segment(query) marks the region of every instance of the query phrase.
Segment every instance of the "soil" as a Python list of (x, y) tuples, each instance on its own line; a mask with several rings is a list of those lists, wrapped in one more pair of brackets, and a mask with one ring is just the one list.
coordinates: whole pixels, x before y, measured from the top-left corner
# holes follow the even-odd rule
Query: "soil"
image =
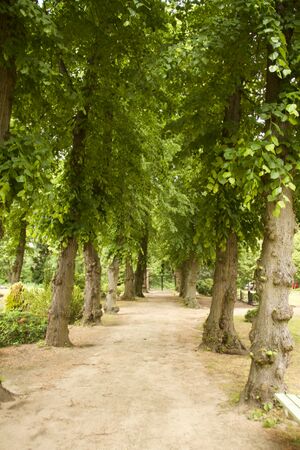
[(204, 321), (208, 313), (205, 298), (198, 310), (186, 309), (174, 295), (153, 292), (142, 300), (131, 302), (120, 302), (120, 312), (116, 315), (104, 315), (103, 326), (87, 327), (71, 326), (70, 335), (74, 348), (52, 348), (37, 344), (0, 349), (1, 371), (5, 387), (17, 394), (16, 401), (2, 404), (0, 408), (0, 449), (29, 450), (82, 450), (202, 450), (254, 450), (274, 450), (287, 448), (275, 441), (272, 432), (262, 428), (261, 424), (248, 420), (243, 411), (230, 405), (225, 394), (210, 376), (201, 359), (203, 354), (197, 350), (200, 339), (199, 323)]

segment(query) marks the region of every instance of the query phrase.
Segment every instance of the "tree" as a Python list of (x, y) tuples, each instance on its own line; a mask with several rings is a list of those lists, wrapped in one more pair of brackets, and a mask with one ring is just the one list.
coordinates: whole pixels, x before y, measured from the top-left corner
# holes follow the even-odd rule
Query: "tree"
[[(0, 7), (0, 145), (1, 149), (0, 158), (0, 238), (3, 238), (3, 215), (17, 194), (22, 192), (24, 184), (29, 180), (32, 174), (30, 162), (37, 161), (36, 156), (32, 151), (29, 158), (19, 150), (26, 137), (26, 129), (13, 134), (10, 129), (12, 109), (18, 102), (13, 100), (17, 98), (17, 84), (30, 65), (30, 59), (28, 49), (32, 50), (36, 43), (34, 36), (38, 29), (39, 41), (45, 37), (44, 26), (47, 25), (47, 33), (52, 33), (51, 23), (38, 5), (29, 0), (22, 2), (22, 9), (18, 0), (5, 0)], [(0, 384), (0, 399), (6, 399), (8, 394)], [(39, 70), (33, 71), (37, 67), (31, 64), (34, 75), (39, 75)], [(40, 57), (41, 53), (37, 46), (37, 53)], [(25, 144), (25, 150), (29, 147)]]
[[(60, 214), (54, 214), (62, 224), (56, 223), (57, 236), (62, 243), (62, 251), (53, 287), (53, 304), (50, 310), (47, 342), (51, 345), (68, 345), (67, 332), (67, 318), (70, 290), (66, 283), (72, 283), (73, 262), (76, 252), (76, 241), (82, 242), (99, 233), (99, 226), (110, 209), (110, 203), (114, 203), (120, 190), (120, 182), (113, 183), (116, 166), (113, 156), (117, 155), (116, 162), (124, 161), (128, 156), (121, 141), (121, 131), (124, 126), (124, 117), (128, 118), (128, 100), (126, 96), (134, 86), (127, 77), (132, 72), (131, 63), (135, 68), (141, 54), (140, 43), (136, 45), (133, 36), (140, 36), (141, 40), (146, 43), (157, 25), (157, 20), (164, 9), (159, 1), (152, 1), (153, 7), (150, 11), (141, 4), (129, 3), (132, 7), (137, 9), (136, 14), (128, 5), (116, 0), (104, 4), (91, 1), (84, 11), (78, 4), (77, 23), (73, 22), (73, 12), (67, 3), (56, 10), (54, 4), (53, 9), (60, 31), (71, 36), (73, 40), (67, 40), (69, 47), (68, 52), (60, 61), (61, 72), (65, 80), (66, 94), (70, 108), (66, 111), (69, 118), (72, 113), (75, 117), (66, 150), (66, 157), (62, 174), (64, 191), (60, 198)], [(77, 31), (80, 27), (83, 32), (80, 36)], [(69, 267), (70, 272), (65, 272), (65, 267)], [(126, 132), (129, 136), (127, 119)], [(60, 327), (65, 330), (56, 331)], [(98, 42), (104, 43), (99, 47)], [(64, 117), (64, 124), (68, 123)], [(74, 52), (77, 56), (74, 61)]]
[[(289, 289), (292, 283), (295, 270), (292, 261), (293, 237), (295, 230), (295, 216), (293, 208), (293, 193), (294, 187), (289, 174), (283, 175), (289, 170), (297, 168), (296, 158), (298, 133), (294, 131), (295, 119), (298, 115), (297, 105), (292, 101), (299, 96), (299, 86), (292, 80), (299, 80), (298, 66), (294, 59), (295, 49), (299, 47), (299, 39), (296, 22), (299, 15), (299, 8), (296, 2), (278, 1), (269, 8), (268, 16), (264, 18), (263, 23), (273, 30), (269, 39), (266, 35), (268, 57), (265, 102), (267, 112), (265, 135), (271, 142), (266, 145), (266, 150), (272, 150), (274, 157), (274, 164), (270, 168), (270, 175), (263, 178), (263, 186), (268, 196), (268, 200), (264, 222), (265, 232), (260, 259), (258, 263), (256, 281), (259, 300), (259, 311), (250, 334), (251, 342), (251, 355), (252, 361), (249, 376), (244, 395), (248, 402), (262, 403), (272, 400), (275, 392), (285, 390), (284, 377), (293, 345), (287, 325), (293, 313), (288, 301)], [(278, 180), (279, 186), (274, 189), (271, 180)], [(262, 32), (266, 33), (266, 28), (262, 27)]]

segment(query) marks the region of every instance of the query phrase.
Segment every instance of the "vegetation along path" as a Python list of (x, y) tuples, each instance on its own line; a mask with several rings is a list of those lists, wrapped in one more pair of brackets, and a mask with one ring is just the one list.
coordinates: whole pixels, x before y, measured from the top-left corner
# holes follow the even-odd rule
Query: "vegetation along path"
[(225, 396), (209, 377), (201, 361), (201, 352), (195, 351), (199, 342), (198, 323), (207, 316), (207, 308), (193, 310), (184, 308), (175, 296), (149, 294), (146, 299), (136, 302), (122, 302), (120, 314), (113, 316), (104, 316), (104, 326), (88, 328), (71, 327), (71, 338), (76, 346), (72, 348), (50, 348), (33, 345), (0, 350), (4, 364), (9, 351), (18, 359), (23, 358), (23, 367), (8, 366), (6, 371), (9, 387), (20, 395), (15, 402), (3, 404), (0, 411), (1, 449), (27, 450), (40, 449), (104, 449), (115, 450), (136, 449), (140, 450), (153, 449), (217, 449), (229, 450), (238, 449), (279, 449), (261, 425), (248, 420), (245, 416), (229, 406)]

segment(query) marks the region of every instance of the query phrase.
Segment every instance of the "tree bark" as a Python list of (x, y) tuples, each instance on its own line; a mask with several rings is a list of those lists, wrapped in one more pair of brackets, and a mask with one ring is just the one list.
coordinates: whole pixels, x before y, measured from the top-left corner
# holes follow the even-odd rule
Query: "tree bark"
[(19, 282), (20, 280), (23, 264), (25, 251), (26, 241), (26, 232), (27, 224), (25, 220), (21, 220), (21, 226), (20, 230), (19, 241), (16, 251), (16, 257), (10, 273), (9, 281), (12, 284)]
[(67, 245), (62, 251), (59, 259), (57, 271), (52, 283), (52, 303), (49, 311), (47, 332), (46, 337), (46, 344), (57, 347), (70, 346), (68, 325), (70, 312), (70, 305), (74, 281), (75, 261), (77, 250), (77, 243), (74, 238), (70, 238), (67, 243)]
[(215, 265), (212, 301), (209, 315), (204, 325), (202, 344), (211, 350), (219, 353), (238, 354), (243, 354), (247, 350), (241, 342), (235, 330), (233, 317), (234, 309), (234, 305), (237, 299), (237, 275), (238, 245), (236, 233), (231, 232), (227, 239), (225, 249), (222, 249), (218, 244), (216, 252), (216, 261)]
[[(8, 137), (9, 131), (12, 108), (14, 91), (16, 80), (16, 74), (15, 57), (11, 56), (6, 62), (0, 65), (0, 144)], [(16, 32), (17, 24), (16, 23), (16, 19), (8, 13), (2, 13), (0, 16), (0, 53), (3, 54), (5, 46), (13, 37)], [(4, 6), (9, 6), (16, 2), (14, 0), (4, 0)]]
[(184, 261), (181, 265), (180, 272), (181, 270), (181, 280), (179, 294), (180, 297), (184, 298), (186, 294), (187, 278), (187, 271), (186, 264), (187, 266), (187, 261)]
[(197, 290), (196, 292), (196, 287), (198, 276), (199, 268), (199, 264), (197, 260), (193, 255), (185, 262), (185, 276), (184, 283), (183, 296), (186, 306), (193, 308), (199, 308), (199, 304), (196, 298)]
[(116, 257), (114, 257), (113, 260), (108, 269), (108, 291), (106, 299), (106, 304), (105, 311), (108, 313), (116, 313), (119, 311), (119, 307), (116, 306), (117, 296), (117, 289), (119, 270), (119, 259)]
[(126, 260), (125, 277), (125, 281), (124, 292), (122, 296), (122, 300), (133, 300), (135, 296), (134, 283), (134, 272), (133, 270), (131, 258), (127, 257)]
[(99, 324), (101, 319), (102, 314), (102, 310), (100, 302), (100, 289), (101, 271), (100, 260), (97, 252), (92, 242), (90, 241), (85, 244), (84, 249), (85, 271), (85, 284), (84, 299), (83, 320), (83, 324), (88, 325), (92, 325)]
[(145, 233), (145, 234), (141, 241), (141, 245), (140, 250), (138, 256), (137, 267), (135, 273), (135, 295), (138, 297), (144, 297), (143, 290), (144, 279), (146, 271), (147, 265), (147, 261), (148, 239), (148, 233)]
[(293, 314), (293, 310), (288, 301), (289, 291), (292, 285), (295, 270), (292, 261), (293, 239), (296, 225), (293, 205), (292, 192), (285, 187), (283, 193), (289, 200), (277, 219), (273, 214), (277, 202), (268, 203), (265, 221), (265, 232), (261, 255), (256, 274), (256, 288), (259, 299), (259, 311), (250, 334), (251, 343), (251, 355), (252, 361), (248, 381), (245, 388), (244, 395), (245, 401), (262, 404), (272, 400), (275, 392), (285, 392), (284, 375), (289, 362), (289, 356), (294, 345), (287, 325)]
[(182, 279), (182, 270), (179, 268), (175, 270), (175, 275), (174, 273), (175, 279), (175, 291), (179, 293), (179, 295), (181, 291)]

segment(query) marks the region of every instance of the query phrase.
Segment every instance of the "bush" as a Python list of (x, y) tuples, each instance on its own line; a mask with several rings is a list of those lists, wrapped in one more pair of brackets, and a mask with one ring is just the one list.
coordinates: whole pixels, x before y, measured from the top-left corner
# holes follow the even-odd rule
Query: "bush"
[(246, 314), (245, 315), (245, 322), (250, 322), (251, 324), (257, 315), (258, 313), (258, 308), (256, 308), (248, 310)]
[(47, 326), (47, 320), (38, 316), (32, 314), (28, 312), (12, 311), (0, 314), (0, 347), (12, 345), (33, 343), (45, 338)]
[(51, 301), (51, 288), (49, 284), (46, 288), (38, 288), (24, 289), (23, 295), (24, 301), (26, 305), (26, 309), (31, 313), (38, 316), (43, 317), (47, 317)]
[(77, 285), (75, 285), (73, 290), (72, 301), (71, 299), (70, 310), (70, 316), (69, 323), (73, 323), (76, 321), (81, 319), (83, 314), (83, 292), (81, 288)]
[[(6, 298), (6, 311), (11, 311), (15, 310), (22, 311), (26, 311), (32, 314), (40, 317), (47, 318), (49, 309), (51, 302), (51, 286), (49, 285), (44, 288), (27, 288), (22, 285), (22, 283), (18, 283), (12, 286), (11, 291)], [(83, 304), (83, 292), (79, 286), (75, 285), (70, 306), (70, 324), (82, 318)], [(9, 301), (7, 304), (7, 298)]]
[(14, 310), (22, 311), (26, 309), (26, 305), (24, 299), (24, 292), (25, 288), (21, 282), (19, 282), (12, 285), (5, 299), (5, 307), (6, 311), (16, 311)]
[(204, 278), (198, 281), (197, 284), (196, 289), (197, 287), (197, 292), (200, 294), (210, 296), (212, 295), (213, 279), (209, 277), (210, 278)]

